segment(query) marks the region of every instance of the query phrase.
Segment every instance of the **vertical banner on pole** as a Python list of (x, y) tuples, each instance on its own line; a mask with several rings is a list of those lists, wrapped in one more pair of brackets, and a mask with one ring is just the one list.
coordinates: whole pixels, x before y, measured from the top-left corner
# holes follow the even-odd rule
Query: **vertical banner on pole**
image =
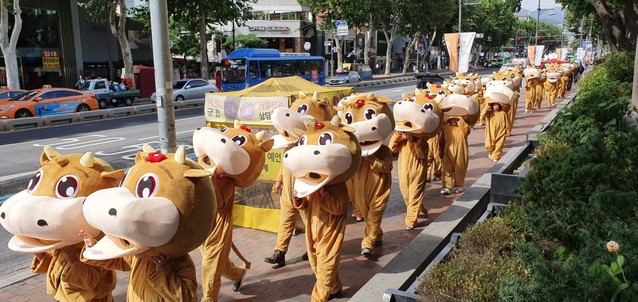
[(560, 48), (562, 49), (561, 56), (558, 58), (561, 60), (567, 60), (568, 52), (568, 48), (566, 47), (562, 47), (564, 48)]
[(535, 65), (535, 51), (536, 49), (534, 45), (529, 45), (528, 48), (528, 60), (530, 65)]
[(466, 73), (469, 69), (469, 64), (473, 42), (474, 38), (475, 38), (476, 34), (475, 32), (465, 32), (460, 34), (460, 40), (459, 67), (459, 72)]
[(582, 47), (578, 47), (580, 48), (577, 48), (577, 54), (576, 56), (577, 60), (582, 61), (580, 62), (584, 63), (583, 60), (585, 56), (585, 52), (583, 48)]
[(445, 33), (444, 36), (445, 41), (449, 56), (450, 57), (449, 62), (449, 67), (450, 71), (458, 72), (458, 37), (458, 33)]
[(542, 61), (543, 53), (544, 49), (544, 45), (536, 45), (535, 59), (534, 61), (536, 66), (540, 66)]
[(563, 49), (561, 48), (556, 48), (556, 55), (557, 55), (556, 59), (559, 60), (563, 60), (561, 59), (562, 57), (562, 53)]

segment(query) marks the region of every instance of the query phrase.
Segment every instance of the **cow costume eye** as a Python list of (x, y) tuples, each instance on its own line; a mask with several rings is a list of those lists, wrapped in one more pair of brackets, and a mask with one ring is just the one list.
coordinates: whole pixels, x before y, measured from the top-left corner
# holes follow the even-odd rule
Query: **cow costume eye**
[(37, 188), (43, 175), (43, 171), (37, 171), (32, 177), (30, 181), (29, 182), (27, 189), (29, 193), (33, 193)]
[(231, 140), (236, 144), (239, 146), (243, 146), (246, 142), (246, 137), (242, 135), (235, 135)]
[(423, 106), (423, 108), (427, 111), (428, 111), (432, 112), (434, 109), (434, 108), (433, 104), (429, 103), (425, 103)]
[(446, 96), (446, 92), (444, 91), (440, 91), (439, 90), (438, 95)]
[(152, 173), (147, 173), (143, 175), (138, 181), (135, 189), (135, 193), (136, 197), (141, 198), (146, 198), (154, 196), (159, 186), (158, 176)]
[(370, 120), (376, 117), (376, 111), (372, 108), (367, 108), (364, 113), (364, 118), (365, 116), (366, 120)]
[(308, 136), (304, 135), (300, 137), (299, 140), (298, 145), (305, 145), (307, 142), (307, 137)]
[(353, 114), (350, 112), (346, 112), (345, 117), (344, 115), (346, 124), (350, 124), (353, 123), (354, 117), (353, 119)]
[(413, 97), (409, 98), (405, 101), (411, 102), (415, 102), (417, 100)]
[(67, 175), (60, 178), (57, 183), (55, 189), (56, 196), (61, 199), (73, 198), (77, 195), (79, 191), (79, 187), (80, 183), (78, 178), (72, 175)]
[(506, 81), (509, 79), (507, 77), (503, 77), (502, 80), (502, 81)]
[(333, 139), (332, 134), (328, 132), (325, 132), (321, 134), (318, 140), (319, 145), (328, 145), (332, 144)]
[(220, 132), (224, 133), (225, 132), (229, 129), (225, 127), (221, 129)]
[(308, 110), (308, 106), (307, 104), (303, 104), (298, 107), (297, 112), (301, 114), (306, 114), (306, 113)]

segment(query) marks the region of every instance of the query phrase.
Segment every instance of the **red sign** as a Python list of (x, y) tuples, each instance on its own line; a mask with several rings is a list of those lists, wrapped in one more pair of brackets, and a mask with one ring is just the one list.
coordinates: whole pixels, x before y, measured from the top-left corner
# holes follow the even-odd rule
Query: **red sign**
[(54, 50), (42, 50), (41, 53), (42, 58), (43, 68), (60, 68), (60, 60), (58, 51)]

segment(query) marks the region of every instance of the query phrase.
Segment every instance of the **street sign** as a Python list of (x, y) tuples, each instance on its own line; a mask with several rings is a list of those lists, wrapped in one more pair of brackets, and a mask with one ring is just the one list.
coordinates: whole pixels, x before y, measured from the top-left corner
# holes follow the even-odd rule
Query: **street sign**
[(344, 36), (348, 34), (348, 25), (346, 21), (339, 20), (341, 21), (335, 21), (336, 28), (337, 30), (336, 34), (340, 36)]
[(311, 43), (309, 42), (305, 42), (303, 46), (305, 50), (310, 50), (311, 46)]
[(332, 41), (330, 40), (326, 41), (324, 41), (324, 46), (332, 46)]
[(483, 38), (484, 37), (484, 33), (476, 33), (475, 38)]

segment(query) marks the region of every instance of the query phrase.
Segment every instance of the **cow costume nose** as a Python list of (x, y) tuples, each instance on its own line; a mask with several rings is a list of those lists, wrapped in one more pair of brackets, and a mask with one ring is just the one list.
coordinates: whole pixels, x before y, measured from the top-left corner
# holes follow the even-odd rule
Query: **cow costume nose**
[(41, 219), (40, 218), (37, 222), (37, 225), (42, 227), (47, 226), (48, 226), (47, 222), (45, 220)]
[(113, 208), (111, 208), (108, 212), (109, 215), (112, 216), (117, 216), (117, 210)]

